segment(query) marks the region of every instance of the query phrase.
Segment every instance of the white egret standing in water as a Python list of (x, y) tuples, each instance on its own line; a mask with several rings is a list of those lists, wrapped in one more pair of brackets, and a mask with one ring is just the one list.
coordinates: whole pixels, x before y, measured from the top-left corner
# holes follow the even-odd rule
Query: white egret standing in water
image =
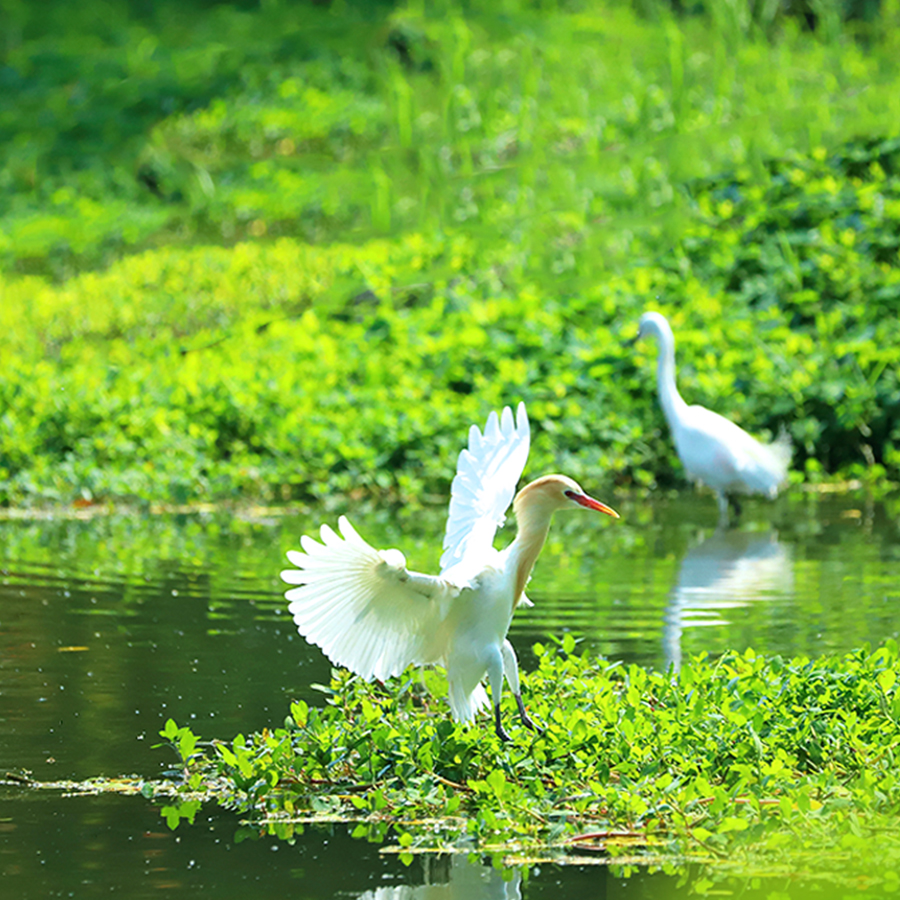
[[(509, 739), (499, 716), (504, 672), (525, 725), (533, 728), (522, 703), (516, 655), (506, 636), (516, 607), (524, 598), (524, 589), (547, 534), (554, 511), (587, 507), (618, 518), (616, 511), (587, 495), (574, 480), (559, 474), (546, 475), (528, 484), (512, 499), (529, 452), (529, 426), (524, 404), (519, 405), (515, 422), (510, 408), (490, 414), (483, 434), (472, 425), (467, 449), (461, 450), (452, 489), (439, 576), (421, 574), (407, 569), (405, 557), (398, 549), (378, 551), (361, 538), (343, 515), (338, 520), (340, 535), (326, 524), (320, 530), (322, 544), (305, 535), (300, 540), (304, 552), (288, 551), (288, 560), (296, 567), (281, 572), (282, 580), (296, 586), (285, 593), (299, 633), (322, 649), (334, 663), (347, 667), (365, 679), (385, 680), (412, 665), (439, 663), (446, 667), (451, 710), (456, 721), (470, 721), (488, 701), (481, 681), (487, 675), (491, 689), (496, 733), (504, 740)], [(501, 552), (493, 548), (493, 540), (511, 500), (518, 527), (515, 540)]]
[[(784, 431), (774, 443), (763, 444), (728, 419), (699, 405), (688, 405), (678, 392), (675, 375), (675, 345), (673, 333), (667, 319), (658, 312), (647, 312), (640, 319), (638, 339), (649, 335), (655, 337), (659, 345), (657, 380), (660, 403), (672, 433), (678, 455), (688, 475), (692, 480), (704, 483), (714, 491), (717, 499), (721, 522), (728, 522), (728, 496), (737, 493), (758, 493), (774, 498), (786, 480), (791, 454), (790, 440)], [(732, 501), (739, 513), (741, 507), (732, 496)]]

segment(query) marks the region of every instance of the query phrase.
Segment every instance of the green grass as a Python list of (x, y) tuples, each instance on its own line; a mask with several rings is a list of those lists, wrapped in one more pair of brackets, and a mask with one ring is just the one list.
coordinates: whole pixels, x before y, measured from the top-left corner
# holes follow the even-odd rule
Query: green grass
[(684, 394), (765, 435), (786, 426), (795, 440), (797, 478), (900, 478), (897, 299), (900, 225), (897, 9), (887, 3), (878, 22), (841, 24), (823, 16), (812, 34), (777, 6), (766, 20), (745, 21), (725, 3), (682, 19), (655, 5), (637, 14), (624, 4), (507, 5), (502, 11), (438, 5), (108, 5), (97, 2), (72, 17), (65, 4), (50, 4), (43, 18), (17, 4), (0, 58), (0, 139), (8, 149), (0, 165), (0, 500), (15, 505), (79, 500), (193, 502), (246, 497), (307, 500), (329, 493), (361, 491), (404, 498), (445, 493), (466, 429), (496, 407), (524, 398), (539, 436), (528, 471), (555, 469), (624, 487), (678, 484), (682, 476), (654, 398), (651, 358), (623, 349), (643, 308), (658, 307), (675, 321)]

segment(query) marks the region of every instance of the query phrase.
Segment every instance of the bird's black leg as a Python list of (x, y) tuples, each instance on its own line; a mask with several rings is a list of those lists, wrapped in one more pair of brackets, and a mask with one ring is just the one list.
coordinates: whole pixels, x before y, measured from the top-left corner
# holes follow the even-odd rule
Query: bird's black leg
[(541, 731), (528, 714), (525, 708), (520, 693), (514, 694), (521, 720), (524, 726), (535, 732), (539, 732)]
[(510, 741), (510, 737), (502, 725), (500, 705), (504, 673), (503, 655), (499, 647), (493, 647), (488, 662), (488, 674), (494, 711), (496, 735), (504, 742)]
[(501, 741), (506, 742), (511, 740), (510, 736), (503, 727), (501, 719), (500, 705), (498, 704), (494, 706), (495, 718), (495, 730), (497, 735)]
[(740, 518), (742, 511), (742, 506), (739, 500), (733, 495), (727, 495), (728, 502), (734, 513), (734, 518), (736, 519)]
[(517, 659), (514, 649), (509, 640), (505, 640), (501, 649), (505, 672), (515, 698), (522, 723), (528, 728), (537, 732), (541, 731), (529, 716), (522, 701)]

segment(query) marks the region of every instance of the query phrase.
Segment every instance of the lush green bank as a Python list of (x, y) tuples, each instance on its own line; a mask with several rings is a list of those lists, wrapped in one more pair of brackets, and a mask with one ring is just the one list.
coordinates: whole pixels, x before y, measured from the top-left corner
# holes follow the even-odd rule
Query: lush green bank
[(0, 497), (10, 504), (88, 500), (197, 501), (235, 498), (302, 499), (361, 490), (411, 498), (444, 494), (467, 427), (503, 403), (526, 400), (537, 432), (529, 472), (561, 468), (586, 481), (644, 486), (676, 483), (681, 476), (653, 396), (652, 359), (621, 347), (648, 304), (670, 313), (676, 326), (684, 392), (764, 434), (786, 426), (797, 444), (795, 467), (807, 477), (898, 478), (900, 226), (897, 10), (888, 3), (875, 26), (832, 24), (807, 33), (790, 17), (776, 16), (762, 29), (719, 11), (677, 20), (661, 9), (644, 18), (621, 6), (487, 12), (452, 6), (313, 6), (271, 3), (260, 9), (231, 6), (89, 6), (74, 22), (60, 3), (41, 22), (18, 6), (0, 62), (0, 133), (7, 148), (0, 170)]
[[(196, 812), (201, 797), (213, 798), (248, 817), (254, 830), (291, 840), (310, 822), (355, 821), (355, 836), (377, 841), (390, 837), (407, 853), (452, 847), (465, 838), (508, 859), (580, 861), (591, 854), (677, 868), (689, 861), (702, 863), (708, 874), (695, 882), (699, 891), (733, 875), (781, 875), (893, 890), (900, 850), (896, 815), (900, 801), (895, 761), (900, 742), (897, 646), (814, 660), (729, 654), (717, 660), (695, 659), (676, 676), (574, 656), (572, 639), (558, 649), (539, 648), (540, 665), (528, 678), (525, 695), (545, 730), (537, 736), (519, 727), (511, 744), (500, 745), (486, 721), (465, 728), (450, 722), (444, 700), (429, 692), (441, 687), (438, 675), (426, 671), (424, 692), (417, 672), (384, 688), (368, 686), (344, 673), (335, 676), (321, 709), (295, 702), (285, 729), (206, 744), (170, 720), (162, 734), (175, 747), (183, 766), (183, 800), (163, 810), (171, 827)], [(503, 709), (513, 719), (512, 700)]]
[(655, 400), (653, 350), (623, 347), (647, 304), (670, 312), (678, 335), (683, 391), (691, 398), (727, 412), (752, 431), (790, 430), (796, 445), (795, 466), (814, 478), (830, 475), (896, 479), (900, 465), (900, 324), (892, 312), (900, 286), (897, 250), (900, 191), (894, 169), (900, 153), (893, 142), (773, 166), (766, 179), (733, 178), (695, 187), (699, 218), (674, 250), (571, 294), (550, 295), (536, 281), (512, 279), (504, 265), (508, 247), (488, 266), (472, 236), (439, 234), (316, 248), (286, 238), (272, 243), (153, 251), (126, 259), (104, 272), (79, 275), (59, 287), (32, 278), (6, 281), (0, 318), (5, 336), (0, 394), (0, 452), (7, 500), (97, 498), (187, 501), (254, 495), (284, 500), (364, 490), (387, 491), (407, 498), (444, 492), (469, 423), (483, 420), (489, 410), (523, 398), (538, 432), (529, 471), (564, 469), (580, 479), (642, 485), (673, 482), (679, 470)]

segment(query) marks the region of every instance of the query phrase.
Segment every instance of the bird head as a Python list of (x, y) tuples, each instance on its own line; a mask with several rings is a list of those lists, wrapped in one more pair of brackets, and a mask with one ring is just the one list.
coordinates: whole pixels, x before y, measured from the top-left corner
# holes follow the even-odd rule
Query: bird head
[(658, 339), (667, 334), (671, 336), (671, 328), (666, 318), (660, 313), (653, 311), (643, 313), (639, 322), (639, 329), (638, 334), (635, 340), (639, 340), (644, 337), (651, 335)]
[(550, 474), (542, 477), (528, 484), (517, 495), (514, 501), (514, 508), (517, 518), (521, 518), (526, 509), (541, 510), (547, 515), (559, 510), (580, 507), (599, 511), (618, 518), (618, 514), (611, 507), (591, 497), (571, 478), (558, 474)]

